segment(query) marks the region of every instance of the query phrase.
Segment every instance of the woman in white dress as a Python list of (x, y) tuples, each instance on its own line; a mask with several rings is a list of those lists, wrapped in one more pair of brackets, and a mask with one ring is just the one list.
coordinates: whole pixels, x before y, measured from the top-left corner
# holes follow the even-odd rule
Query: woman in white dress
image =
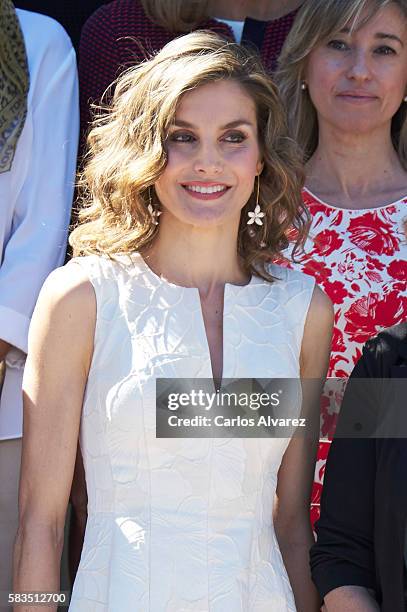
[(51, 275), (44, 286), (33, 319), (25, 378), (25, 413), (19, 527), (15, 550), (15, 591), (57, 590), (64, 519), (75, 460), (77, 439), (80, 435), (88, 492), (88, 518), (83, 551), (70, 605), (70, 611), (214, 612), (319, 610), (319, 601), (309, 576), (308, 551), (313, 541), (309, 520), (309, 502), (318, 432), (311, 438), (156, 438), (155, 378), (212, 378), (216, 384), (227, 378), (324, 378), (327, 369), (332, 325), (332, 306), (311, 277), (267, 263), (286, 246), (286, 232), (295, 226), (302, 241), (306, 232), (300, 193), (302, 174), (294, 143), (287, 137), (284, 114), (273, 84), (254, 58), (238, 46), (209, 33), (197, 32), (171, 42), (151, 60), (130, 70), (117, 84), (112, 109), (96, 123), (89, 137), (90, 154), (84, 175), (87, 205), (71, 240), (78, 257)]

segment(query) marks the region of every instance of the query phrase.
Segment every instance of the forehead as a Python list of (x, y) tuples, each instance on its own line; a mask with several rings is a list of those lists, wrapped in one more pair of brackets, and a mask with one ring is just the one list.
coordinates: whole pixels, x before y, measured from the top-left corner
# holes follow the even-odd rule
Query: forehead
[(195, 124), (203, 124), (207, 127), (216, 124), (226, 124), (238, 119), (244, 119), (256, 125), (256, 111), (255, 102), (249, 94), (240, 84), (235, 81), (229, 80), (218, 81), (200, 86), (193, 90), (184, 94), (179, 103), (176, 111), (175, 120), (180, 119)]
[(344, 30), (354, 36), (363, 35), (370, 35), (374, 36), (378, 33), (391, 34), (396, 35), (404, 41), (407, 35), (407, 23), (404, 12), (393, 2), (388, 5), (380, 9), (371, 16), (368, 8), (362, 12), (359, 18), (355, 21), (348, 23)]

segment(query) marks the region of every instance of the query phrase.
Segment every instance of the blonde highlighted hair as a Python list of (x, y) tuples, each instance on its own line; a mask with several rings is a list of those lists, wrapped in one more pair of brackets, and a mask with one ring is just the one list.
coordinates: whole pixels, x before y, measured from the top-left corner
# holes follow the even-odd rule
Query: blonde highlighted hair
[(171, 41), (153, 58), (129, 70), (118, 79), (111, 107), (96, 120), (88, 138), (89, 151), (81, 180), (83, 207), (79, 214), (81, 224), (71, 233), (70, 242), (76, 255), (97, 254), (110, 256), (138, 251), (151, 243), (159, 230), (148, 209), (150, 203), (158, 209), (160, 205), (153, 186), (164, 170), (167, 162), (166, 143), (169, 127), (173, 124), (178, 105), (183, 95), (200, 86), (222, 80), (232, 80), (240, 85), (254, 102), (257, 116), (259, 145), (264, 165), (261, 176), (259, 203), (264, 213), (263, 226), (258, 227), (254, 237), (250, 235), (247, 224), (247, 213), (257, 205), (254, 192), (242, 210), (238, 239), (238, 252), (248, 270), (267, 279), (267, 264), (288, 246), (288, 236), (292, 231), (297, 235), (296, 250), (303, 245), (309, 225), (307, 212), (302, 202), (303, 169), (297, 145), (288, 136), (285, 114), (275, 86), (257, 59), (240, 46), (210, 32), (199, 31)]
[[(315, 153), (318, 142), (318, 128), (317, 113), (308, 93), (301, 89), (309, 56), (315, 47), (346, 27), (353, 29), (361, 27), (381, 9), (392, 4), (397, 5), (407, 19), (407, 0), (307, 0), (298, 14), (291, 31), (287, 38), (280, 56), (278, 70), (275, 77), (283, 101), (288, 111), (290, 132), (303, 149), (305, 162)], [(400, 108), (393, 119), (392, 126), (393, 143), (403, 167), (407, 169), (407, 109), (405, 104), (401, 104)]]
[(207, 19), (207, 8), (208, 0), (141, 0), (144, 11), (150, 20), (161, 26), (165, 29), (175, 32), (188, 32), (196, 28)]

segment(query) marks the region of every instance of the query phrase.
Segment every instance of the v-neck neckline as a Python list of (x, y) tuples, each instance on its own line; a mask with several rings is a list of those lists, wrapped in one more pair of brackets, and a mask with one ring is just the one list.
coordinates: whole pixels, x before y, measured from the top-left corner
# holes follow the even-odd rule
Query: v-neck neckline
[[(214, 390), (216, 391), (217, 387), (215, 383), (214, 373), (212, 367), (212, 363), (210, 347), (204, 319), (201, 299), (198, 287), (188, 287), (176, 284), (160, 276), (152, 270), (140, 253), (136, 253), (143, 269), (155, 283), (158, 283), (174, 291), (184, 291), (195, 294), (200, 315), (199, 319), (200, 327), (199, 334), (201, 343), (207, 356)], [(227, 378), (229, 364), (225, 362), (227, 339), (225, 320), (225, 309), (229, 314), (229, 299), (230, 293), (235, 298), (242, 293), (244, 293), (252, 287), (258, 286), (265, 283), (262, 278), (252, 274), (250, 281), (244, 285), (239, 285), (225, 282), (223, 296), (222, 327), (222, 365), (219, 390), (221, 389), (223, 381)]]

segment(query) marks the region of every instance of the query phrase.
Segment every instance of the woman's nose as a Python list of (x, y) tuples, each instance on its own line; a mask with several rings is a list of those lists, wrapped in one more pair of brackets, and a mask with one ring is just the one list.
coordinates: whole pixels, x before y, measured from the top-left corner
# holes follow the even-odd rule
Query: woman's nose
[(352, 79), (363, 81), (371, 79), (371, 60), (368, 51), (362, 50), (356, 50), (350, 54), (348, 70), (348, 77)]
[(217, 146), (209, 145), (202, 145), (196, 153), (194, 161), (194, 171), (201, 174), (213, 175), (221, 173), (223, 170), (223, 159)]

